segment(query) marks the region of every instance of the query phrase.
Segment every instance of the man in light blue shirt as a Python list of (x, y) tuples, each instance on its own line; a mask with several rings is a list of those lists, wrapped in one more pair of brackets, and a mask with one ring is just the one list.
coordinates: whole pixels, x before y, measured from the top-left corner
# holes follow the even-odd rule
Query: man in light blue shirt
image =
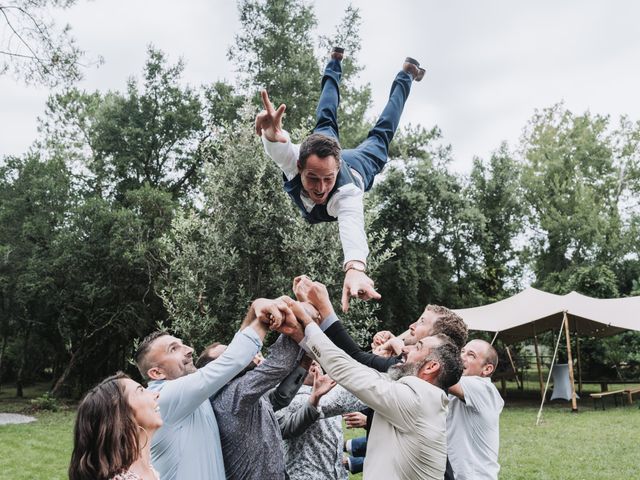
[(136, 352), (136, 362), (141, 373), (149, 382), (148, 389), (160, 392), (159, 403), (163, 425), (154, 435), (151, 446), (152, 464), (163, 480), (224, 480), (225, 474), (218, 427), (209, 399), (246, 367), (260, 349), (271, 319), (280, 319), (288, 309), (285, 303), (280, 301), (267, 301), (259, 299), (252, 304), (240, 330), (221, 357), (197, 371), (193, 363), (193, 349), (165, 332), (156, 332), (146, 337)]

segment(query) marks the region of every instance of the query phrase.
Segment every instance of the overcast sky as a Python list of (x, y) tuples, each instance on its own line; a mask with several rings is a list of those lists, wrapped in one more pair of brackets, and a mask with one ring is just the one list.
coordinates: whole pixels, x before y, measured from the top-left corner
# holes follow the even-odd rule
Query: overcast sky
[[(362, 50), (358, 58), (365, 69), (359, 81), (371, 83), (374, 103), (371, 116), (382, 110), (392, 79), (406, 55), (416, 57), (427, 69), (427, 78), (414, 87), (405, 109), (402, 124), (439, 125), (445, 141), (453, 146), (454, 170), (468, 173), (473, 156), (487, 157), (503, 141), (516, 145), (523, 127), (535, 111), (562, 101), (575, 113), (590, 112), (640, 119), (640, 30), (640, 1), (547, 0), (525, 1), (501, 0), (488, 1), (354, 0), (362, 15)], [(193, 85), (234, 78), (233, 66), (225, 56), (239, 26), (236, 3), (231, 0), (93, 0), (80, 0), (74, 8), (55, 14), (61, 21), (69, 23), (80, 46), (91, 56), (102, 55), (106, 63), (98, 69), (88, 69), (79, 87), (88, 90), (122, 90), (129, 75), (140, 75), (149, 42), (166, 52), (172, 62), (182, 56), (187, 63), (184, 80)], [(26, 87), (8, 76), (0, 77), (0, 154), (23, 154), (36, 137), (37, 117), (42, 114), (48, 91), (42, 87)], [(330, 34), (342, 17), (347, 1), (323, 0), (317, 2), (318, 33)]]

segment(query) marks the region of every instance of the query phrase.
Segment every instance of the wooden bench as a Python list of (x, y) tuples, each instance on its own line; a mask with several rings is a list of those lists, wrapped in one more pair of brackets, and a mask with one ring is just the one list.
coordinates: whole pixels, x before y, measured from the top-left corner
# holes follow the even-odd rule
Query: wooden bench
[(628, 388), (624, 390), (624, 394), (627, 395), (628, 404), (631, 405), (633, 404), (633, 395), (636, 394), (640, 393), (640, 387), (635, 387), (631, 388)]
[(630, 396), (627, 389), (619, 389), (621, 390), (605, 391), (597, 393), (591, 393), (590, 395), (593, 400), (594, 409), (597, 409), (597, 400), (600, 400), (602, 406), (602, 410), (605, 410), (604, 402), (604, 398), (610, 396), (614, 398), (615, 405), (618, 406), (618, 396), (622, 397), (622, 396), (626, 394)]

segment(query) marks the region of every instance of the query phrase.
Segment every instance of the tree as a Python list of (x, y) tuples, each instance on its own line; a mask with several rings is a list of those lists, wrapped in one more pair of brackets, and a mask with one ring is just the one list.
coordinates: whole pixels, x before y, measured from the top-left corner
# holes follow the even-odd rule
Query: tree
[[(530, 252), (536, 284), (546, 291), (563, 294), (573, 290), (598, 298), (609, 298), (633, 294), (640, 270), (638, 254), (638, 218), (640, 211), (638, 197), (638, 169), (640, 154), (638, 143), (640, 128), (623, 117), (618, 127), (612, 128), (610, 117), (586, 113), (576, 116), (559, 104), (536, 114), (526, 128), (522, 146), (523, 187), (529, 210), (528, 227), (531, 233)], [(581, 338), (583, 370), (593, 378), (616, 378), (623, 363), (633, 366), (640, 354), (637, 331), (604, 339)]]
[(175, 205), (169, 193), (146, 185), (139, 189), (129, 191), (120, 205), (95, 196), (87, 198), (70, 212), (68, 223), (54, 245), (55, 258), (54, 267), (57, 293), (55, 335), (52, 340), (56, 347), (56, 378), (52, 391), (53, 395), (68, 394), (77, 386), (79, 391), (98, 378), (126, 366), (126, 359), (131, 355), (132, 339), (146, 334), (155, 323), (166, 318), (164, 309), (153, 288), (160, 266), (160, 238), (169, 228)]
[[(534, 234), (532, 239), (533, 269), (539, 285), (546, 290), (564, 294), (588, 266), (598, 276), (608, 270), (615, 273), (623, 268), (624, 259), (631, 255), (637, 259), (637, 237), (630, 236), (636, 230), (639, 202), (633, 194), (637, 189), (638, 141), (638, 126), (633, 126), (623, 120), (621, 130), (611, 130), (609, 117), (587, 114), (575, 116), (559, 104), (536, 114), (526, 128), (523, 146), (523, 186), (530, 213), (528, 217), (531, 230)], [(594, 296), (599, 290), (595, 282), (578, 283), (583, 286), (594, 285)], [(592, 292), (583, 290), (586, 295)]]
[(483, 224), (483, 217), (476, 207), (465, 197), (462, 180), (448, 171), (447, 166), (450, 161), (450, 148), (439, 145), (441, 134), (437, 128), (427, 131), (423, 127), (408, 131), (396, 144), (395, 153), (402, 159), (389, 166), (384, 179), (374, 188), (370, 208), (376, 208), (379, 213), (373, 229), (387, 229), (389, 241), (398, 243), (395, 257), (382, 267), (380, 278), (380, 291), (384, 300), (380, 314), (384, 327), (401, 332), (415, 319), (428, 303), (436, 303), (450, 307), (468, 306), (479, 303), (480, 293), (475, 282), (480, 253), (476, 239)]
[(484, 218), (482, 231), (476, 240), (480, 245), (482, 263), (478, 271), (479, 276), (477, 280), (485, 302), (499, 301), (516, 286), (521, 273), (520, 254), (516, 239), (524, 234), (523, 216), (525, 212), (520, 185), (520, 166), (512, 157), (506, 145), (502, 144), (500, 148), (492, 154), (488, 162), (484, 163), (478, 158), (474, 159), (468, 190), (469, 199), (479, 210)]
[[(27, 83), (38, 83), (53, 87), (63, 84), (70, 85), (81, 78), (81, 62), (85, 54), (76, 44), (71, 34), (69, 25), (59, 28), (49, 16), (48, 8), (68, 8), (75, 4), (77, 0), (4, 0), (0, 5), (0, 23), (5, 23), (0, 40), (0, 74), (11, 71)], [(96, 63), (102, 63), (99, 58)]]
[(316, 25), (316, 19), (312, 7), (302, 0), (270, 0), (266, 1), (244, 0), (239, 3), (239, 11), (242, 28), (235, 38), (235, 46), (229, 49), (228, 57), (236, 63), (240, 82), (248, 97), (256, 94), (259, 89), (267, 88), (274, 103), (287, 103), (287, 127), (292, 130), (303, 125), (312, 125), (314, 113), (319, 95), (319, 66), (314, 54), (311, 32)]
[[(184, 67), (182, 61), (169, 66), (163, 53), (150, 46), (143, 75), (145, 81), (141, 92), (135, 79), (129, 79), (126, 94), (111, 92), (106, 94), (81, 92), (75, 89), (53, 96), (48, 102), (46, 115), (40, 126), (45, 135), (41, 147), (49, 151), (57, 151), (82, 164), (91, 174), (92, 187), (102, 194), (121, 199), (126, 192), (146, 184), (169, 191), (176, 199), (184, 196), (185, 192), (196, 183), (203, 152), (207, 147), (212, 131), (205, 128), (206, 115), (215, 106), (203, 106), (200, 94), (188, 87), (181, 87), (178, 82)], [(210, 99), (217, 98), (210, 92)]]
[(1, 172), (0, 194), (2, 201), (0, 208), (0, 250), (3, 254), (3, 260), (0, 264), (1, 325), (3, 332), (3, 353), (8, 341), (8, 335), (12, 335), (17, 345), (17, 371), (16, 376), (17, 396), (22, 396), (22, 388), (29, 369), (26, 359), (34, 360), (32, 344), (43, 340), (43, 333), (49, 329), (55, 316), (54, 302), (56, 292), (52, 265), (55, 258), (52, 247), (60, 229), (63, 225), (70, 198), (71, 176), (63, 163), (54, 161), (44, 162), (36, 155), (30, 155), (23, 158), (10, 157), (6, 159)]

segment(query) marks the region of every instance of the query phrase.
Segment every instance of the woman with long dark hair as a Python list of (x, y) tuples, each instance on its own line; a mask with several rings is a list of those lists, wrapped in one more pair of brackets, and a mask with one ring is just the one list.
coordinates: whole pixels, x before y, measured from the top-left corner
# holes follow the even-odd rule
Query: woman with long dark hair
[(107, 378), (87, 393), (79, 406), (74, 431), (74, 446), (69, 469), (69, 480), (159, 480), (158, 474), (150, 464), (150, 447), (152, 434), (162, 425), (158, 402), (158, 393), (149, 391), (120, 371), (115, 375)]

